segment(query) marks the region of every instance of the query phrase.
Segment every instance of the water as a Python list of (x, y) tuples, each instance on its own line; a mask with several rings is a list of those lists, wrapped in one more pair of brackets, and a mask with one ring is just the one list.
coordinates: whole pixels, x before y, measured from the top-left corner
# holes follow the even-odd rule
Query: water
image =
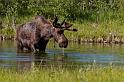
[[(46, 51), (46, 53), (27, 53), (29, 52), (17, 53), (16, 50), (16, 43), (13, 41), (2, 41), (4, 42), (0, 42), (0, 67), (6, 67), (8, 68), (15, 67), (19, 69), (31, 68), (32, 65), (36, 66), (40, 65), (42, 66), (59, 65), (66, 65), (68, 66), (73, 64), (74, 65), (78, 64), (76, 65), (92, 64), (94, 62), (100, 64), (107, 64), (111, 63), (117, 65), (123, 65), (124, 63), (124, 45), (115, 44), (111, 45), (105, 44), (85, 44), (69, 43), (69, 44), (68, 48), (64, 49), (59, 48), (58, 45), (51, 42), (48, 45)], [(55, 44), (55, 48), (54, 46)]]

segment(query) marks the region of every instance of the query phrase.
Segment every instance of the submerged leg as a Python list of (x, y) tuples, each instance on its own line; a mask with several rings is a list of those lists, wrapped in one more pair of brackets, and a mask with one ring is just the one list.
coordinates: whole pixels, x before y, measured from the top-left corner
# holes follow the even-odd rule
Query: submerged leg
[(17, 52), (22, 52), (24, 47), (23, 46), (21, 43), (17, 43)]
[(28, 48), (29, 51), (31, 51), (35, 52), (36, 51), (34, 45), (32, 43)]

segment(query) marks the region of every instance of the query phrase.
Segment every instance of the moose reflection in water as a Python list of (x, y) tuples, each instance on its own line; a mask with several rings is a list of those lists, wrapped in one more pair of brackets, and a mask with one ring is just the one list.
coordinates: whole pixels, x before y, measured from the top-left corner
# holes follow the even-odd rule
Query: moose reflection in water
[[(61, 54), (57, 56), (55, 56), (52, 58), (48, 57), (48, 54), (46, 53), (41, 52), (43, 53), (36, 52), (38, 53), (30, 53), (26, 52), (28, 53), (24, 52), (26, 53), (23, 52), (21, 53), (17, 53), (18, 58), (20, 56), (21, 57), (19, 61), (19, 58), (16, 62), (17, 66), (17, 71), (22, 71), (31, 69), (33, 67), (34, 68), (39, 67), (37, 68), (42, 67), (49, 67), (54, 66), (54, 67), (58, 66), (62, 66), (63, 65), (65, 60), (68, 58), (67, 55), (63, 55)], [(26, 55), (27, 57), (30, 59), (26, 59)]]
[(78, 30), (74, 29), (69, 28), (73, 25), (72, 24), (65, 22), (65, 20), (60, 24), (59, 22), (58, 24), (58, 19), (56, 16), (53, 22), (51, 22), (46, 19), (42, 16), (36, 16), (34, 20), (31, 22), (26, 23), (19, 26), (16, 31), (17, 35), (16, 39), (17, 41), (17, 47), (19, 52), (21, 50), (22, 52), (24, 48), (28, 49), (30, 51), (34, 51), (38, 50), (41, 51), (45, 51), (46, 47), (46, 46), (48, 42), (51, 38), (55, 38), (54, 39), (59, 45), (59, 47), (64, 48), (66, 48), (68, 45), (68, 39), (65, 37), (64, 32), (65, 30), (72, 31), (76, 31)]

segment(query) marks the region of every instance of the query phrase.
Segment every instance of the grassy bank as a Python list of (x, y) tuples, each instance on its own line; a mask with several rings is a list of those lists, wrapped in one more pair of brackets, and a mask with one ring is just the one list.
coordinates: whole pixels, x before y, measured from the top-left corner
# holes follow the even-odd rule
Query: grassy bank
[[(124, 28), (123, 30), (124, 25), (123, 21), (114, 20), (112, 21), (112, 20), (105, 22), (88, 22), (90, 21), (78, 22), (79, 21), (71, 22), (72, 24), (73, 22), (73, 27), (79, 30), (76, 32), (71, 32), (65, 31), (65, 34), (69, 40), (75, 41), (80, 43), (83, 42), (99, 43), (124, 43)], [(1, 36), (5, 37), (5, 39), (13, 39), (16, 35), (15, 28), (7, 27), (0, 30), (1, 35), (0, 33)], [(26, 20), (29, 21), (30, 19), (34, 19), (32, 18)], [(18, 23), (17, 27), (19, 25)], [(25, 22), (27, 21), (22, 21)]]
[(47, 68), (32, 68), (29, 70), (28, 68), (28, 71), (23, 72), (19, 73), (21, 72), (17, 72), (14, 70), (2, 69), (0, 69), (0, 81), (3, 82), (66, 82), (64, 81), (69, 82), (123, 82), (124, 72), (124, 67), (117, 67), (113, 66), (115, 67), (110, 66), (106, 67), (92, 66), (86, 66), (88, 67), (78, 68), (73, 68), (75, 69), (68, 68), (70, 69), (62, 68), (53, 68), (55, 67)]
[[(124, 43), (124, 31), (123, 26), (124, 28), (124, 23), (123, 23), (124, 21), (120, 20), (111, 20), (102, 22), (86, 21), (80, 22), (76, 20), (77, 21), (70, 21), (68, 22), (73, 23), (73, 27), (79, 30), (76, 32), (71, 32), (65, 31), (65, 34), (69, 40), (75, 41), (80, 43), (83, 42), (99, 43)], [(4, 37), (6, 38), (4, 39), (13, 39), (16, 35), (15, 29), (17, 28), (17, 26), (23, 23), (33, 20), (34, 16), (32, 17), (19, 18), (18, 21), (20, 21), (19, 24), (17, 24), (15, 28), (12, 28), (13, 27), (8, 25), (10, 24), (5, 22), (5, 23), (2, 25), (6, 28), (0, 29), (0, 35)]]
[(122, 21), (117, 21), (119, 20), (114, 21), (110, 20), (111, 21), (101, 22), (96, 22), (98, 23), (94, 22), (91, 22), (85, 21), (81, 23), (77, 22), (72, 23), (75, 24), (72, 26), (78, 29), (78, 32), (67, 32), (65, 33), (69, 39), (80, 43), (80, 42), (84, 42), (99, 43), (124, 43), (124, 28), (123, 30), (124, 25)]

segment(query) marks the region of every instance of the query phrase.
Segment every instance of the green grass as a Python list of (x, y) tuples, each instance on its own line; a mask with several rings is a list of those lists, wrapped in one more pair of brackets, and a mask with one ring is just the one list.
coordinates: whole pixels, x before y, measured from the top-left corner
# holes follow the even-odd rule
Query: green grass
[(123, 78), (124, 76), (124, 67), (114, 67), (110, 66), (106, 67), (92, 66), (88, 66), (86, 67), (80, 68), (82, 67), (76, 68), (72, 68), (74, 69), (68, 68), (69, 69), (65, 68), (53, 68), (55, 67), (47, 68), (31, 68), (30, 70), (21, 72), (17, 72), (14, 70), (4, 69), (0, 69), (0, 82), (124, 82)]
[(97, 22), (99, 23), (85, 21), (81, 23), (77, 22), (72, 23), (74, 24), (73, 27), (78, 29), (78, 31), (74, 33), (75, 32), (65, 32), (65, 33), (68, 38), (75, 39), (81, 38), (86, 40), (87, 39), (93, 39), (97, 40), (98, 38), (102, 38), (106, 40), (110, 38), (111, 36), (118, 39), (119, 41), (119, 39), (123, 39), (124, 37), (124, 28), (123, 30), (124, 24), (122, 23), (120, 22), (122, 21), (115, 20), (117, 21), (111, 20), (107, 22)]

